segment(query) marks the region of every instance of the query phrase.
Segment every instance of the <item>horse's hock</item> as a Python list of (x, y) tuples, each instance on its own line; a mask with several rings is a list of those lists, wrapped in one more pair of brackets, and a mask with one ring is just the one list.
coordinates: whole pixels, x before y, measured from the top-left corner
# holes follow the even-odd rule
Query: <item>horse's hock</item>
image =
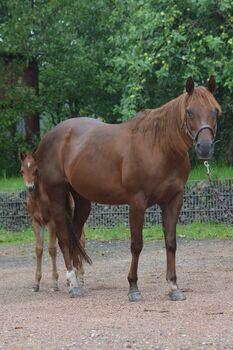
[[(208, 181), (193, 181), (186, 185), (183, 206), (179, 218), (179, 222), (183, 224), (188, 224), (194, 221), (225, 223), (231, 222), (228, 214), (212, 190)], [(10, 230), (19, 230), (31, 226), (31, 220), (27, 212), (26, 203), (26, 190), (19, 192), (0, 192), (0, 226)], [(112, 227), (120, 224), (128, 226), (128, 205), (117, 206), (103, 205), (93, 203), (92, 208), (88, 223), (91, 227)], [(214, 186), (218, 191), (225, 205), (233, 212), (233, 182), (230, 180), (218, 180), (214, 181)], [(156, 205), (146, 210), (145, 225), (150, 226), (161, 222), (161, 215), (159, 207)]]

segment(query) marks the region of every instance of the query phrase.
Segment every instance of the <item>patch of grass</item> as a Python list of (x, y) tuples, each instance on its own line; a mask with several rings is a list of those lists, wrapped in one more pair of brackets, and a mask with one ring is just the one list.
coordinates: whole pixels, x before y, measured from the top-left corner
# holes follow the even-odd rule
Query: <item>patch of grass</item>
[[(195, 240), (212, 239), (233, 239), (233, 227), (229, 225), (212, 223), (202, 223), (196, 222), (189, 225), (177, 225), (177, 238), (181, 237)], [(86, 226), (85, 231), (87, 240), (100, 240), (104, 241), (121, 240), (130, 240), (130, 234), (129, 229), (123, 226), (119, 226), (112, 228), (98, 228), (94, 229)], [(12, 231), (8, 231), (0, 227), (0, 244), (17, 244), (30, 243), (34, 242), (34, 234), (31, 228), (18, 232)], [(145, 227), (143, 230), (143, 237), (145, 241), (155, 240), (159, 240), (163, 239), (163, 233), (161, 225), (156, 225), (152, 227)], [(45, 240), (48, 241), (48, 236), (46, 233)]]
[[(115, 240), (122, 240), (127, 239), (127, 241), (130, 237), (130, 233), (129, 228), (128, 228), (124, 226), (116, 226), (118, 227), (108, 228), (98, 228), (94, 229), (87, 226), (85, 230), (87, 239), (92, 240), (106, 240), (110, 241)], [(155, 240), (162, 239), (163, 235), (161, 225), (157, 225), (153, 227), (147, 227), (143, 229), (143, 234), (144, 240)]]
[[(210, 239), (233, 239), (233, 227), (229, 225), (212, 223), (203, 223), (195, 222), (188, 225), (177, 225), (177, 237), (183, 237), (195, 240)], [(121, 226), (111, 228), (98, 228), (94, 229), (87, 227), (86, 232), (87, 239), (92, 240), (108, 240), (125, 239), (129, 239), (130, 235), (128, 228)], [(163, 233), (161, 225), (156, 225), (152, 227), (145, 227), (143, 230), (143, 237), (145, 241), (154, 240), (159, 240), (163, 239)]]
[[(210, 167), (211, 175), (214, 180), (222, 179), (229, 179), (233, 178), (233, 167), (231, 166), (223, 165), (219, 165), (214, 162), (209, 162)], [(208, 179), (206, 167), (205, 168), (204, 164), (200, 164), (191, 170), (188, 181), (197, 180), (206, 180)]]
[(194, 222), (194, 223), (187, 225), (178, 225), (177, 228), (177, 237), (184, 237), (195, 240), (210, 239), (233, 239), (233, 227), (230, 225), (214, 223), (213, 222), (205, 223)]
[(3, 228), (0, 228), (0, 244), (3, 243), (14, 243), (12, 244), (21, 243), (29, 243), (34, 242), (34, 237), (33, 230), (31, 229), (27, 229), (20, 231), (9, 231)]
[(0, 191), (7, 191), (11, 192), (20, 190), (24, 190), (25, 188), (24, 182), (22, 177), (17, 177), (7, 178), (1, 177), (0, 180)]

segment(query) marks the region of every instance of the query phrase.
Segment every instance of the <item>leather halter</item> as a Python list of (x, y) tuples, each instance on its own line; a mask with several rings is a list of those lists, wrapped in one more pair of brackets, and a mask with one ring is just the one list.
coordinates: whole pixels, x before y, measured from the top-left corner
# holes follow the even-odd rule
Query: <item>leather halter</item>
[(187, 117), (186, 117), (184, 122), (182, 126), (182, 128), (184, 128), (186, 133), (196, 145), (197, 141), (197, 140), (200, 133), (201, 132), (205, 129), (209, 129), (211, 132), (214, 140), (216, 135), (217, 129), (217, 122), (215, 128), (213, 129), (210, 125), (206, 124), (202, 125), (195, 134), (193, 134), (188, 125), (187, 121)]

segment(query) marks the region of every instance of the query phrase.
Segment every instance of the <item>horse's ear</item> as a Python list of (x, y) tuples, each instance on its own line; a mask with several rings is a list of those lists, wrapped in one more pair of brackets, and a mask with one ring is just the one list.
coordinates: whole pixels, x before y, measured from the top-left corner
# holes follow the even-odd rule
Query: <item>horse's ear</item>
[(190, 95), (193, 93), (194, 89), (194, 82), (192, 77), (191, 76), (187, 78), (186, 83), (186, 92)]
[(214, 92), (216, 88), (216, 81), (214, 76), (212, 75), (211, 75), (208, 81), (207, 87), (210, 92), (213, 93), (214, 93)]

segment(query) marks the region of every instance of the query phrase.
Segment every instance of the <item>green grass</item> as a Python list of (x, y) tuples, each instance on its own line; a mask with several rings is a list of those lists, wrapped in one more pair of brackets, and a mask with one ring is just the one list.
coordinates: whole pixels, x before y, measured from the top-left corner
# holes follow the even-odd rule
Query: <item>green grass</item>
[(22, 177), (15, 177), (7, 178), (1, 177), (0, 180), (0, 191), (12, 191), (23, 190), (25, 187)]
[[(222, 165), (220, 166), (213, 162), (209, 162), (211, 174), (211, 176), (214, 180), (223, 179), (232, 179), (233, 177), (233, 167), (231, 166)], [(191, 170), (188, 181), (197, 180), (206, 180), (208, 179), (206, 167), (205, 168), (204, 164), (200, 164)]]
[[(233, 227), (229, 225), (220, 224), (212, 223), (198, 223), (198, 222), (188, 225), (177, 225), (177, 237), (179, 237), (196, 240), (209, 239), (233, 239)], [(111, 228), (99, 228), (93, 229), (87, 226), (85, 230), (87, 240), (105, 240), (109, 241), (116, 240), (122, 240), (129, 239), (129, 229), (122, 226)], [(34, 242), (34, 235), (31, 229), (23, 230), (19, 232), (10, 232), (0, 227), (0, 244), (6, 243), (9, 244), (17, 244), (30, 243)], [(148, 227), (144, 228), (143, 232), (143, 236), (145, 241), (154, 240), (159, 240), (163, 239), (163, 235), (161, 225), (157, 225), (153, 227)], [(47, 235), (46, 236), (46, 240), (48, 240)]]

